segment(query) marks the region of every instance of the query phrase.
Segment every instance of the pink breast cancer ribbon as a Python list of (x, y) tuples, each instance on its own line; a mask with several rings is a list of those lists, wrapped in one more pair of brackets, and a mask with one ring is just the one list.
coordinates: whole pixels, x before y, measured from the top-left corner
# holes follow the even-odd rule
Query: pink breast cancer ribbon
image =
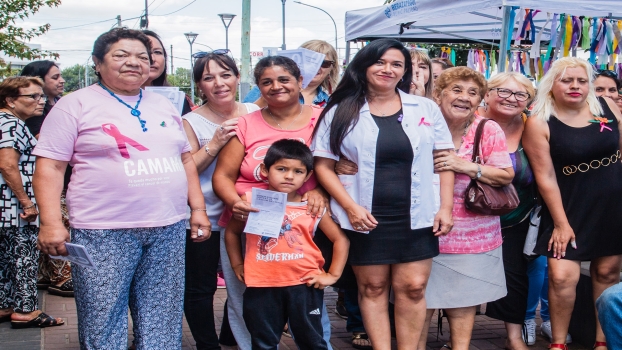
[(601, 120), (600, 124), (601, 128), (600, 127), (600, 132), (603, 132), (604, 129), (606, 129), (610, 131), (612, 131), (612, 129), (607, 126), (606, 126), (605, 122), (602, 122)]
[(419, 124), (417, 125), (419, 126), (423, 125), (422, 124), (426, 126), (431, 126), (431, 124), (425, 121), (425, 117), (422, 117)]
[(140, 144), (134, 140), (122, 134), (114, 124), (108, 123), (102, 125), (103, 131), (108, 135), (113, 137), (116, 142), (121, 155), (124, 158), (129, 159), (130, 157), (126, 144), (128, 144), (136, 149), (140, 151), (148, 151), (149, 149)]

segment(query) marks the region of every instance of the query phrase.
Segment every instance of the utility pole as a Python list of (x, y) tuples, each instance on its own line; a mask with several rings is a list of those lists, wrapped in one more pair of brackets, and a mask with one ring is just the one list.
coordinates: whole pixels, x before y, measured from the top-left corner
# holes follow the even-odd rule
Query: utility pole
[(121, 28), (122, 26), (122, 24), (121, 15), (119, 15), (116, 17), (117, 21), (117, 27)]
[(171, 70), (170, 74), (174, 74), (175, 70), (174, 72), (173, 57), (173, 45), (171, 45), (170, 54), (171, 66)]
[(282, 2), (282, 33), (283, 37), (282, 44), (282, 50), (286, 50), (285, 35), (285, 6), (286, 0), (281, 0)]
[(241, 83), (239, 97), (242, 102), (250, 90), (250, 68), (251, 64), (250, 49), (250, 34), (251, 26), (250, 28), (251, 10), (251, 0), (242, 0), (242, 27), (241, 50)]
[(148, 0), (145, 0), (145, 29), (147, 29), (149, 24), (148, 15)]

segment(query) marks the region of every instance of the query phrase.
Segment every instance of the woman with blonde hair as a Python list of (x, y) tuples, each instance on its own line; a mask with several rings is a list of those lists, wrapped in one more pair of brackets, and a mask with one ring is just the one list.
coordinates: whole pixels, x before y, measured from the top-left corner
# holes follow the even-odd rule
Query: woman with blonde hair
[(410, 55), (412, 60), (413, 72), (413, 78), (409, 93), (412, 94), (432, 99), (433, 87), (434, 79), (430, 79), (432, 76), (432, 61), (425, 51), (418, 49), (410, 49)]
[[(583, 60), (569, 57), (556, 61), (541, 81), (531, 118), (526, 123), (523, 143), (529, 158), (543, 202), (540, 230), (535, 252), (548, 257), (549, 271), (549, 306), (551, 311), (552, 343), (548, 348), (567, 349), (565, 341), (576, 296), (576, 286), (580, 276), (581, 261), (591, 261), (590, 269), (594, 299), (598, 298), (606, 288), (619, 282), (622, 257), (622, 241), (620, 237), (622, 222), (619, 210), (622, 206), (622, 168), (619, 163), (620, 155), (622, 116), (614, 102), (595, 95), (593, 84), (594, 72), (589, 63)], [(605, 336), (596, 318), (596, 342), (593, 349), (606, 349)]]
[[(339, 68), (338, 55), (335, 49), (328, 42), (321, 40), (309, 40), (299, 47), (324, 54), (325, 57), (317, 73), (305, 88), (301, 90), (300, 104), (314, 105), (323, 108), (326, 104), (330, 95), (336, 87), (339, 79)], [(254, 103), (262, 108), (267, 106), (266, 102), (262, 97), (259, 87), (255, 86), (247, 95), (244, 99), (243, 103)]]
[(526, 345), (522, 338), (522, 325), (526, 315), (529, 286), (529, 279), (527, 274), (528, 262), (523, 253), (523, 248), (530, 222), (530, 215), (536, 204), (536, 193), (535, 182), (531, 168), (521, 143), (522, 135), (526, 118), (524, 111), (535, 96), (535, 90), (530, 80), (517, 72), (503, 72), (495, 75), (488, 80), (488, 90), (484, 98), (485, 105), (478, 108), (478, 114), (485, 118), (489, 118), (498, 123), (506, 137), (507, 148), (511, 158), (515, 176), (512, 182), (518, 193), (520, 202), (519, 207), (500, 218), (501, 226), (503, 261), (507, 291), (507, 296), (487, 304), (486, 315), (490, 317), (504, 321), (508, 336), (506, 343), (506, 349), (516, 349), (527, 350)]

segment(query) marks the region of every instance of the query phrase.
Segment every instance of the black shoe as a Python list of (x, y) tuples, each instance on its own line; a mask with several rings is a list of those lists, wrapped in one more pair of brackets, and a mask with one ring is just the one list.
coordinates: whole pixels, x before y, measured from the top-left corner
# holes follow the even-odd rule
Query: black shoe
[(343, 319), (347, 319), (348, 318), (348, 314), (346, 309), (345, 306), (344, 300), (342, 295), (341, 295), (337, 297), (335, 309), (334, 311), (339, 317)]
[(63, 283), (62, 285), (58, 286), (50, 285), (48, 288), (48, 293), (54, 295), (56, 295), (64, 297), (74, 297), (73, 283), (71, 278), (69, 280)]

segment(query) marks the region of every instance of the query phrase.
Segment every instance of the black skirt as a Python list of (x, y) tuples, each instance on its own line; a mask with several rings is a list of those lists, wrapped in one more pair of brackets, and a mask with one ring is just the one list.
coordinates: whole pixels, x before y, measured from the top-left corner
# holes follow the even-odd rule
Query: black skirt
[(350, 246), (348, 263), (352, 265), (380, 265), (404, 263), (423, 260), (433, 258), (439, 254), (439, 241), (432, 231), (432, 227), (411, 230), (409, 218), (394, 217), (390, 218), (382, 217), (375, 217), (379, 222), (379, 226), (368, 234), (348, 230), (344, 230), (350, 241)]

